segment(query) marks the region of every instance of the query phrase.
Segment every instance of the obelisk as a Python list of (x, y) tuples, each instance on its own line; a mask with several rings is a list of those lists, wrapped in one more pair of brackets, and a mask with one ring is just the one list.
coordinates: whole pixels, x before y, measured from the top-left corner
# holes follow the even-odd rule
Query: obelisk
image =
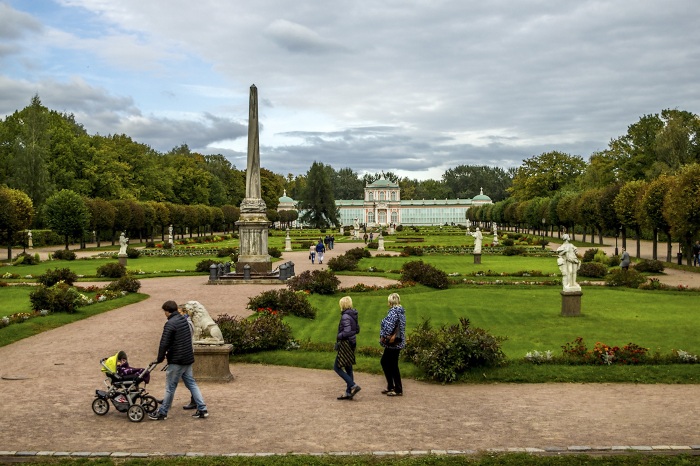
[(271, 272), (271, 259), (268, 253), (268, 231), (269, 221), (266, 214), (266, 205), (261, 196), (259, 137), (257, 88), (253, 84), (250, 88), (246, 182), (246, 195), (240, 206), (241, 214), (240, 219), (236, 224), (239, 228), (240, 247), (238, 260), (236, 264), (236, 273), (244, 273), (245, 266), (249, 265), (249, 271), (253, 274), (266, 274)]

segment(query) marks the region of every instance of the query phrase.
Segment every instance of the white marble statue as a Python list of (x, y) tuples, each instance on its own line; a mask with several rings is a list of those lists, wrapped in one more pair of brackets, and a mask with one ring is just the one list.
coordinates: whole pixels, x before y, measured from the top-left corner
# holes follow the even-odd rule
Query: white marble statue
[(577, 256), (577, 248), (569, 242), (570, 238), (568, 234), (564, 234), (563, 237), (564, 242), (557, 250), (558, 255), (557, 262), (558, 265), (562, 274), (563, 291), (581, 291), (581, 287), (576, 283), (577, 272), (580, 267), (580, 261)]
[(470, 235), (474, 237), (474, 254), (481, 254), (481, 251), (483, 236), (481, 232), (479, 227), (477, 227), (475, 233), (469, 232)]
[(127, 255), (127, 248), (129, 239), (125, 237), (125, 232), (122, 232), (119, 239), (120, 248), (118, 254), (121, 255)]
[(205, 307), (197, 301), (188, 301), (183, 307), (190, 317), (194, 327), (193, 344), (214, 345), (225, 344), (221, 330), (209, 314)]
[(173, 244), (173, 228), (172, 224), (170, 224), (168, 230), (169, 234), (168, 241), (170, 244)]

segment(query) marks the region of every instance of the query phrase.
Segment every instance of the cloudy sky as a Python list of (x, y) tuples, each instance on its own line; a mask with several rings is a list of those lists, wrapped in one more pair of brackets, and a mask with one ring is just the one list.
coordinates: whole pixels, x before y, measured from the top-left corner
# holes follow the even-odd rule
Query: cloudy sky
[(123, 133), (164, 153), (182, 143), (201, 153), (224, 153), (237, 168), (245, 168), (249, 87), (255, 83), (259, 94), (261, 165), (279, 174), (304, 174), (315, 160), (338, 168), (350, 167), (361, 175), (387, 170), (416, 179), (440, 179), (445, 170), (461, 164), (517, 167), (525, 159), (553, 149), (588, 158), (642, 116), (671, 107), (700, 114), (700, 3), (696, 0), (618, 0), (614, 1), (524, 0), (339, 0), (333, 1), (271, 0), (0, 0), (0, 117), (26, 107), (35, 93), (48, 108), (74, 114), (90, 134)]

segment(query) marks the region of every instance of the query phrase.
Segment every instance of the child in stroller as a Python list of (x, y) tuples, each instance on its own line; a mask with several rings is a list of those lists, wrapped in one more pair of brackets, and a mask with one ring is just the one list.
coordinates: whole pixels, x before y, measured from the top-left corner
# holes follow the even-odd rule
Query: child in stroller
[(150, 379), (150, 373), (157, 365), (152, 362), (146, 369), (129, 367), (125, 351), (120, 351), (109, 358), (103, 358), (100, 362), (102, 372), (106, 374), (105, 384), (108, 390), (96, 390), (92, 406), (93, 411), (99, 415), (105, 415), (109, 410), (108, 399), (119, 412), (126, 412), (130, 420), (134, 422), (140, 422), (146, 414), (153, 412), (157, 409), (159, 402), (155, 397), (151, 396), (141, 384), (146, 385)]

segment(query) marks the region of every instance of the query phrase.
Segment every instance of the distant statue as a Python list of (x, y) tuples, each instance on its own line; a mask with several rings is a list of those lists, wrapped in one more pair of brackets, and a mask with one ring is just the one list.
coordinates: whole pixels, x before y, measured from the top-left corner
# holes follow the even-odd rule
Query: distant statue
[(359, 225), (358, 220), (356, 217), (354, 220), (353, 226), (354, 230), (359, 230)]
[(170, 224), (168, 230), (169, 234), (168, 241), (170, 244), (173, 244), (173, 228), (172, 224)]
[(581, 287), (576, 283), (577, 272), (580, 267), (580, 261), (577, 256), (577, 248), (569, 242), (570, 238), (568, 234), (564, 234), (563, 237), (564, 242), (557, 250), (558, 257), (557, 262), (558, 265), (562, 274), (563, 291), (581, 291)]
[(118, 254), (121, 255), (126, 255), (127, 253), (127, 248), (129, 239), (125, 237), (125, 232), (122, 232), (119, 239), (120, 249)]
[(483, 236), (481, 232), (479, 227), (477, 227), (475, 232), (473, 233), (469, 232), (470, 235), (474, 237), (474, 254), (481, 254), (481, 251)]
[(28, 249), (33, 249), (33, 235), (31, 230), (28, 230), (27, 237), (28, 235)]

